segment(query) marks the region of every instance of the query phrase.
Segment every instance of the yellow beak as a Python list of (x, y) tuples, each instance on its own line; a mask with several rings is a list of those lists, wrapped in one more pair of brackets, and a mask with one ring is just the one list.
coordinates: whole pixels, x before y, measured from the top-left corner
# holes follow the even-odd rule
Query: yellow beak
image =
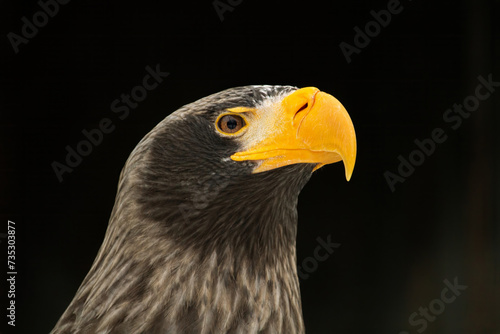
[(262, 126), (268, 129), (254, 145), (247, 147), (245, 151), (236, 153), (231, 156), (234, 161), (255, 160), (261, 160), (260, 164), (253, 172), (257, 173), (296, 163), (317, 163), (315, 170), (327, 164), (343, 161), (345, 166), (346, 178), (349, 182), (354, 168), (356, 156), (356, 139), (354, 127), (348, 113), (339, 101), (332, 96), (313, 87), (306, 87), (298, 90), (286, 97), (279, 103), (273, 106), (273, 114), (269, 117), (265, 117), (265, 122), (275, 126)]

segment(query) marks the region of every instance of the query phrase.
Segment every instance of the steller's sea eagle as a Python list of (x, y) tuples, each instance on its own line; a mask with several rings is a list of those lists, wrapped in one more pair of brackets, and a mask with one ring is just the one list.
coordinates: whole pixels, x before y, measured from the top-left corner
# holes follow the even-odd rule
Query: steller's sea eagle
[(167, 117), (140, 141), (129, 157), (121, 173), (115, 202), (103, 243), (93, 264), (71, 303), (51, 333), (202, 333), (207, 334), (238, 333), (305, 333), (296, 264), (297, 202), (299, 193), (315, 170), (326, 164), (343, 161), (347, 180), (352, 176), (356, 155), (356, 137), (351, 119), (341, 103), (332, 96), (313, 87), (299, 89), (289, 86), (244, 86), (230, 89), (214, 94), (182, 107)]

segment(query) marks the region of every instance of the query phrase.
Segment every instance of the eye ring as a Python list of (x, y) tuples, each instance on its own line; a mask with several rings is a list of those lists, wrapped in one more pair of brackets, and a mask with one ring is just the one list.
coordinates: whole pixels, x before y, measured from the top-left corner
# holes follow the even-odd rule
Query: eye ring
[(241, 115), (230, 113), (220, 114), (216, 121), (216, 126), (218, 131), (225, 135), (235, 135), (239, 133), (243, 129), (246, 127), (247, 123), (244, 117)]

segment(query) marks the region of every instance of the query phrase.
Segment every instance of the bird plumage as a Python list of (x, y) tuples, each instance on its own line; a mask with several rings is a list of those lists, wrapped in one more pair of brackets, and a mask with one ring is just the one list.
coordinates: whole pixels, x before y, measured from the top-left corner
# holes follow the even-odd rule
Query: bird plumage
[(309, 179), (316, 163), (293, 164), (262, 173), (252, 173), (258, 161), (235, 161), (229, 158), (242, 145), (232, 138), (223, 136), (214, 131), (214, 123), (221, 112), (236, 107), (255, 108), (270, 101), (279, 101), (297, 89), (289, 86), (247, 86), (227, 90), (202, 99), (181, 108), (158, 124), (133, 150), (121, 174), (115, 203), (103, 243), (91, 268), (71, 303), (51, 333), (304, 333), (299, 285), (296, 268), (297, 199), (300, 191)]

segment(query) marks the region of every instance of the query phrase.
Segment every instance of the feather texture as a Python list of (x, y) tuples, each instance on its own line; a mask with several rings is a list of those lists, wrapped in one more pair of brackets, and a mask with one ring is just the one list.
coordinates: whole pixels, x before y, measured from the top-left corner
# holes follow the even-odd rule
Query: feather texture
[(213, 121), (222, 110), (236, 106), (254, 107), (270, 98), (279, 98), (293, 91), (293, 87), (269, 86), (248, 86), (221, 92), (183, 107), (165, 119), (142, 140), (131, 154), (121, 174), (115, 203), (103, 243), (91, 269), (52, 333), (304, 333), (299, 286), (296, 268), (297, 199), (300, 191), (309, 179), (314, 166), (309, 164), (293, 165), (263, 173), (251, 174), (255, 162), (236, 162), (226, 158), (238, 149), (237, 143), (218, 135), (213, 129)]

